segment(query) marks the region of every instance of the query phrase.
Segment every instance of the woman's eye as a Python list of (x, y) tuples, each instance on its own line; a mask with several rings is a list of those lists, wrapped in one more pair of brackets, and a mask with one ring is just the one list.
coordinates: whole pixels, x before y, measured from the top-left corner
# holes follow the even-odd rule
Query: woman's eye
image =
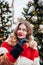
[(21, 30), (21, 28), (17, 29), (20, 30)]
[(26, 31), (28, 30), (24, 29), (19, 28), (18, 30)]
[(23, 29), (23, 31), (28, 31), (25, 29)]

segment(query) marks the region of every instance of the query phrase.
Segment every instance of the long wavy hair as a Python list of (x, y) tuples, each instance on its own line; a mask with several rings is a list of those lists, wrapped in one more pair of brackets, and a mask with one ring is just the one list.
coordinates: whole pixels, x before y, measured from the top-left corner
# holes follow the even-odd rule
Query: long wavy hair
[[(19, 42), (17, 35), (17, 30), (18, 30), (20, 25), (23, 24), (26, 26), (27, 30), (27, 36), (26, 37), (29, 41), (31, 38), (32, 33), (33, 35), (33, 26), (32, 28), (31, 23), (25, 20), (23, 20), (20, 22), (19, 23), (17, 26), (9, 36), (7, 40), (5, 40), (9, 43), (8, 44), (13, 46), (18, 42)], [(13, 40), (12, 37), (15, 37)], [(12, 34), (13, 32), (13, 36)], [(14, 42), (14, 43), (13, 44), (13, 42)]]

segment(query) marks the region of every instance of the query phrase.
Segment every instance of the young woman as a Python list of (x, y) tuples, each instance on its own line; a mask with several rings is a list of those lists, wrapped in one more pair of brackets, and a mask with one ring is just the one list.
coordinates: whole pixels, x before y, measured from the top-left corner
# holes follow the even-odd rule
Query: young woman
[(1, 60), (0, 65), (40, 65), (39, 62), (39, 53), (36, 46), (35, 45), (36, 42), (32, 40), (31, 42), (30, 38), (33, 33), (33, 30), (30, 23), (26, 21), (23, 22), (20, 22), (14, 32), (14, 36), (10, 36), (8, 40), (2, 43), (2, 47), (6, 48), (8, 51), (9, 52), (7, 52), (3, 55), (0, 57), (0, 59), (1, 57), (0, 62)]

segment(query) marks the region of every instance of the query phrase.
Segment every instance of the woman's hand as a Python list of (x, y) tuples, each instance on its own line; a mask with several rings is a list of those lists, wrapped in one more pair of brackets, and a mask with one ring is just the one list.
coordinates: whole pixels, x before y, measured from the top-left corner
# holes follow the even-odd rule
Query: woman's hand
[(20, 40), (19, 43), (21, 46), (25, 43), (29, 42), (28, 41), (28, 39), (24, 38)]
[(37, 47), (37, 42), (33, 40), (29, 41), (29, 46), (32, 48), (36, 49)]

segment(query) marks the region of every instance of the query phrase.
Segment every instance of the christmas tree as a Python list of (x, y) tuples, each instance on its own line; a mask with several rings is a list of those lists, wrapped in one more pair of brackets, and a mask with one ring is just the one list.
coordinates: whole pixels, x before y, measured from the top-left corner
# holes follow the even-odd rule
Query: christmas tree
[(43, 65), (43, 0), (29, 0), (28, 5), (27, 3), (26, 8), (23, 8), (23, 12), (22, 13), (26, 20), (33, 24), (34, 26), (34, 32), (33, 37), (34, 35), (36, 42), (37, 40), (39, 52), (40, 58), (40, 64)]
[(8, 2), (3, 1), (5, 0), (0, 0), (0, 43), (4, 41), (7, 37), (8, 34), (10, 33), (9, 28), (11, 26), (12, 22), (10, 21), (12, 21), (11, 16), (12, 18), (11, 9)]

